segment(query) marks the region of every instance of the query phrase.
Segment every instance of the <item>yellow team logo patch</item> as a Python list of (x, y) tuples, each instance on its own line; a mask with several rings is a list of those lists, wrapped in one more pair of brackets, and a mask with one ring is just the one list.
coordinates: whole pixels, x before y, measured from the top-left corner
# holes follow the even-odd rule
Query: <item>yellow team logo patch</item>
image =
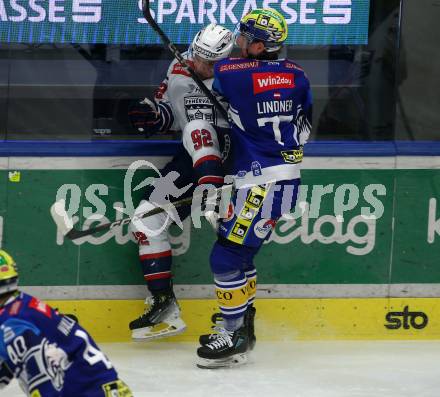
[(247, 220), (252, 220), (255, 216), (258, 211), (256, 209), (252, 208), (248, 205), (244, 205), (244, 206), (241, 212), (240, 213), (240, 218)]
[(261, 185), (252, 187), (247, 197), (244, 205), (240, 213), (229, 234), (228, 239), (238, 244), (243, 244), (245, 238), (251, 226), (252, 222), (258, 213), (263, 204), (264, 199), (267, 194), (266, 186)]
[(128, 387), (123, 381), (119, 380), (112, 382), (102, 385), (102, 388), (105, 394), (105, 397), (133, 397), (132, 393)]
[(286, 163), (297, 164), (302, 162), (303, 160), (303, 148), (296, 150), (282, 151), (281, 154), (283, 158)]
[(265, 188), (260, 186), (257, 186), (252, 188), (246, 200), (246, 204), (254, 208), (259, 209), (262, 205), (264, 198), (265, 197), (267, 192), (266, 192)]
[(271, 16), (267, 15), (259, 14), (256, 20), (256, 26), (262, 27), (266, 29), (270, 27), (271, 27)]
[(38, 389), (34, 390), (30, 395), (30, 397), (41, 397), (41, 395)]
[(20, 182), (21, 178), (21, 173), (18, 171), (11, 171), (8, 173), (9, 181), (12, 182), (16, 183)]
[(242, 242), (242, 241), (246, 235), (249, 228), (249, 225), (244, 224), (239, 221), (237, 221), (234, 225), (230, 234), (230, 240), (234, 241), (235, 242)]

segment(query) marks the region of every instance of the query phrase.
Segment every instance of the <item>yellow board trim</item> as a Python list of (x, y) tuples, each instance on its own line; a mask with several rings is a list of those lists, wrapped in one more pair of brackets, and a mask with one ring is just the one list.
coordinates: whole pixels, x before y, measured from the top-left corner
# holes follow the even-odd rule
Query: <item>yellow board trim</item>
[[(440, 298), (384, 298), (350, 299), (265, 299), (257, 300), (256, 333), (259, 341), (327, 340), (339, 340), (346, 339), (361, 340), (384, 339), (412, 339), (416, 340), (431, 339), (440, 339), (440, 303)], [(89, 300), (87, 301), (48, 301), (52, 307), (58, 307), (61, 312), (77, 314), (82, 325), (100, 342), (118, 342), (131, 340), (127, 324), (143, 312), (144, 306), (143, 301), (116, 300)], [(188, 341), (195, 342), (201, 334), (207, 333), (211, 328), (210, 318), (211, 314), (218, 311), (216, 300), (180, 300), (183, 318), (188, 327), (185, 333), (165, 339), (169, 341)], [(407, 305), (410, 312), (422, 312), (428, 317), (428, 324), (422, 329), (409, 328), (404, 330), (403, 317), (393, 316), (394, 319), (401, 319), (402, 326), (398, 329), (389, 329), (385, 327), (387, 313), (392, 312), (403, 312)], [(423, 319), (419, 316), (416, 320), (416, 326)]]

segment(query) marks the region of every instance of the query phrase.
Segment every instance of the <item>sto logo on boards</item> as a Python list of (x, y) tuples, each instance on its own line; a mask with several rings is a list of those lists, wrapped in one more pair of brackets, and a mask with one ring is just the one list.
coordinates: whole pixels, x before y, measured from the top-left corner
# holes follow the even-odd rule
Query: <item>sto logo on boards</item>
[(387, 328), (393, 330), (402, 328), (406, 330), (413, 328), (419, 330), (424, 329), (427, 325), (429, 320), (427, 314), (423, 312), (419, 311), (415, 312), (410, 312), (408, 306), (405, 306), (402, 312), (390, 312), (386, 314), (385, 318), (388, 323), (384, 325)]

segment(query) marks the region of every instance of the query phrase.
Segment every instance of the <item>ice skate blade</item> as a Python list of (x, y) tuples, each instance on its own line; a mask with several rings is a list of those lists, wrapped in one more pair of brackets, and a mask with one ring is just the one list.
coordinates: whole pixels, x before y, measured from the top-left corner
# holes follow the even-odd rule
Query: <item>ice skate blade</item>
[(183, 333), (186, 329), (186, 324), (181, 320), (172, 324), (166, 324), (162, 323), (152, 327), (148, 327), (137, 329), (132, 331), (132, 340), (136, 342), (141, 342), (148, 341), (156, 339), (169, 337), (177, 335)]
[(198, 358), (198, 362), (196, 364), (198, 368), (207, 369), (211, 369), (230, 368), (246, 364), (248, 360), (247, 353), (241, 353), (222, 359), (210, 359)]

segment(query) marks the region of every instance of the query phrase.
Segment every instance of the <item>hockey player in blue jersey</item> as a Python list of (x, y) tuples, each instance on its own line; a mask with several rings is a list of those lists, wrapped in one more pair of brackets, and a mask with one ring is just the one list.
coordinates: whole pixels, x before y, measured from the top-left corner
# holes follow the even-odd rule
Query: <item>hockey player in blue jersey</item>
[(129, 388), (120, 380), (112, 364), (97, 346), (89, 334), (71, 318), (62, 315), (36, 298), (17, 290), (18, 275), (14, 261), (5, 251), (0, 250), (0, 389), (7, 386), (13, 378), (17, 378), (22, 389), (29, 397), (133, 397)]
[[(277, 59), (288, 33), (286, 21), (278, 11), (271, 9), (255, 9), (242, 18), (237, 30), (236, 43), (241, 48), (242, 58), (228, 58), (215, 64), (213, 90), (229, 103), (231, 154), (224, 173), (233, 175), (237, 190), (232, 200), (233, 211), (227, 218), (219, 220), (218, 239), (211, 252), (210, 263), (214, 277), (217, 299), (223, 319), (223, 327), (215, 334), (200, 336), (201, 347), (197, 351), (199, 358), (198, 366), (204, 368), (216, 368), (244, 363), (247, 359), (247, 351), (255, 345), (254, 322), (255, 310), (253, 306), (256, 290), (256, 271), (253, 260), (265, 239), (267, 239), (279, 218), (294, 209), (300, 181), (300, 165), (303, 155), (302, 149), (310, 134), (312, 105), (309, 81), (301, 67), (288, 59)], [(191, 131), (212, 128), (195, 121), (186, 126), (184, 133), (184, 144), (194, 159), (198, 151), (190, 144)]]

